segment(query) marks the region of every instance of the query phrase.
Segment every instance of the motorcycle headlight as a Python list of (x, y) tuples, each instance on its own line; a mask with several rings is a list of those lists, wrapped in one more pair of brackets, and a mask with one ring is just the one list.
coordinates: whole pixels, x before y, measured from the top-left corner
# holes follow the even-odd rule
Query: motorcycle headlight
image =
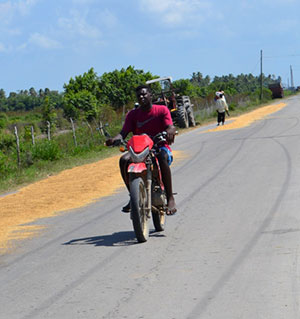
[(149, 153), (149, 147), (146, 147), (146, 149), (140, 153), (135, 153), (131, 146), (130, 145), (129, 152), (131, 157), (133, 161), (133, 162), (138, 163), (143, 162), (146, 157)]

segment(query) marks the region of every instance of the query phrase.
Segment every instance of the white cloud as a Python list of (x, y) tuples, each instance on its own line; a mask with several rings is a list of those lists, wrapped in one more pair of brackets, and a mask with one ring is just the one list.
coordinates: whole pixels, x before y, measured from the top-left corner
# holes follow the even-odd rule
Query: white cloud
[(281, 32), (291, 32), (291, 33), (299, 27), (299, 20), (291, 19), (285, 19), (287, 20), (283, 20), (279, 21), (278, 26), (278, 30)]
[(295, 4), (299, 1), (297, 0), (264, 0), (261, 2), (272, 5), (273, 6), (277, 4), (287, 6), (285, 5), (291, 4)]
[(60, 43), (55, 40), (49, 38), (39, 33), (35, 33), (31, 35), (28, 42), (26, 46), (29, 44), (32, 44), (44, 49), (55, 49), (61, 47)]
[(10, 29), (6, 30), (6, 34), (12, 36), (17, 36), (22, 34), (22, 32), (20, 28), (8, 28)]
[(0, 42), (0, 52), (5, 52), (6, 50), (5, 46), (3, 46), (5, 45)]
[(75, 4), (82, 5), (86, 5), (92, 3), (96, 2), (94, 1), (96, 0), (73, 0), (71, 1)]
[(241, 0), (239, 4), (242, 8), (249, 9), (253, 9), (266, 5), (271, 7), (272, 8), (279, 7), (277, 6), (282, 6), (286, 7), (289, 5), (297, 4), (298, 0), (251, 0), (253, 1), (245, 0)]
[(14, 9), (11, 2), (9, 0), (8, 2), (0, 3), (0, 23), (3, 24), (10, 22), (13, 16), (14, 10)]
[(31, 9), (39, 0), (19, 0), (15, 5), (16, 8), (21, 15), (25, 15), (29, 14)]
[(157, 15), (153, 17), (158, 21), (162, 21), (161, 22), (170, 26), (185, 25), (190, 25), (196, 22), (196, 21), (201, 22), (211, 16), (212, 12), (212, 5), (210, 1), (204, 0), (141, 0), (141, 9), (144, 11), (156, 14)]
[(15, 16), (19, 14), (23, 16), (29, 14), (31, 9), (39, 0), (22, 0), (16, 1), (11, 0), (4, 2), (0, 3), (0, 23), (10, 23)]
[(89, 24), (86, 20), (86, 14), (82, 13), (77, 10), (72, 10), (70, 18), (60, 18), (58, 22), (59, 27), (70, 34), (87, 38), (98, 38), (102, 35), (101, 34), (100, 30), (96, 27)]
[(106, 8), (100, 15), (99, 19), (105, 26), (109, 28), (113, 28), (118, 25), (118, 20), (116, 16), (110, 11), (107, 9)]

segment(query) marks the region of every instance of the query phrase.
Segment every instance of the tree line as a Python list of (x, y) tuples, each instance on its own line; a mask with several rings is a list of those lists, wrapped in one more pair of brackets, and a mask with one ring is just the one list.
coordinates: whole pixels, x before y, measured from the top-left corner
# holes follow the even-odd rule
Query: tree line
[[(55, 132), (56, 128), (60, 130), (65, 129), (69, 124), (71, 119), (75, 121), (83, 121), (97, 127), (100, 121), (104, 123), (111, 123), (131, 109), (136, 101), (135, 88), (149, 80), (160, 77), (151, 73), (129, 66), (120, 70), (104, 73), (99, 77), (92, 67), (87, 72), (70, 79), (68, 83), (64, 84), (62, 92), (54, 91), (48, 88), (37, 91), (33, 88), (16, 92), (10, 92), (7, 97), (3, 89), (0, 89), (0, 134), (6, 130), (13, 131), (15, 124), (21, 132), (27, 127), (34, 126), (36, 134), (45, 133), (50, 122), (52, 132)], [(212, 102), (215, 91), (224, 90), (227, 98), (235, 104), (231, 107), (237, 107), (233, 97), (252, 95), (259, 96), (261, 81), (260, 77), (248, 74), (216, 76), (212, 79), (208, 76), (203, 76), (201, 72), (194, 72), (189, 79), (180, 79), (172, 82), (177, 94), (190, 96), (192, 103), (200, 109), (203, 103)], [(265, 89), (270, 84), (281, 81), (280, 77), (276, 78), (274, 75), (263, 76), (262, 82)], [(28, 114), (21, 119), (17, 115), (23, 113)]]
[(53, 91), (48, 88), (37, 91), (33, 87), (28, 90), (21, 90), (18, 92), (10, 92), (7, 98), (4, 89), (0, 89), (0, 112), (15, 111), (30, 111), (40, 107), (43, 103), (46, 97), (50, 98), (56, 106), (58, 108), (62, 107), (63, 93), (59, 93), (58, 91)]
[[(139, 85), (144, 83), (148, 80), (158, 77), (149, 72), (137, 69), (130, 65), (129, 67), (105, 73), (100, 76), (92, 68), (83, 74), (70, 79), (63, 87), (63, 92), (54, 91), (47, 88), (37, 91), (33, 88), (16, 92), (10, 92), (8, 97), (3, 89), (0, 89), (0, 112), (15, 111), (29, 111), (43, 107), (46, 99), (51, 108), (58, 109), (63, 109), (64, 113), (67, 118), (71, 117), (75, 119), (82, 117), (89, 121), (97, 118), (102, 108), (111, 108), (113, 111), (118, 112), (127, 106), (135, 102), (135, 97), (134, 88)], [(242, 93), (250, 93), (260, 89), (261, 81), (260, 76), (255, 76), (251, 74), (242, 74), (235, 76), (231, 74), (224, 76), (216, 76), (212, 79), (208, 76), (203, 76), (201, 72), (194, 72), (189, 79), (181, 79), (174, 81), (173, 85), (179, 94), (190, 96), (192, 98), (205, 98), (218, 90), (224, 90), (226, 94), (231, 96)], [(269, 84), (282, 81), (280, 77), (277, 78), (273, 75), (263, 76), (263, 86), (267, 88)]]
[[(113, 136), (121, 129), (121, 119), (127, 111), (132, 108), (136, 100), (135, 87), (159, 76), (130, 66), (119, 70), (105, 73), (100, 76), (92, 68), (83, 74), (70, 79), (68, 83), (64, 84), (62, 92), (54, 91), (47, 88), (36, 91), (34, 88), (17, 92), (10, 92), (7, 96), (4, 90), (0, 88), (0, 175), (2, 180), (7, 179), (13, 180), (20, 175), (20, 171), (30, 171), (32, 167), (43, 167), (48, 163), (59, 159), (75, 157), (102, 150), (105, 138), (101, 132), (101, 128), (104, 123), (110, 123), (109, 130)], [(236, 107), (240, 100), (240, 94), (244, 97), (251, 96), (260, 89), (261, 78), (250, 74), (231, 75), (211, 78), (207, 76), (203, 76), (201, 72), (194, 72), (189, 79), (180, 79), (173, 82), (174, 87), (178, 94), (190, 96), (195, 106), (212, 101), (216, 90), (224, 90), (232, 108)], [(266, 89), (269, 84), (280, 81), (280, 77), (270, 76), (263, 76), (263, 84)], [(76, 137), (74, 133), (76, 128)]]

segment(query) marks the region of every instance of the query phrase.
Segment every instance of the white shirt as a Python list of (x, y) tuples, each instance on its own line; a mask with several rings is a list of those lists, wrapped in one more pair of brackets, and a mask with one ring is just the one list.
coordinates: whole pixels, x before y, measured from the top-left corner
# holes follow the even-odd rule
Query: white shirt
[(223, 97), (216, 100), (216, 110), (221, 113), (225, 112), (225, 110), (228, 111), (228, 106), (224, 96)]

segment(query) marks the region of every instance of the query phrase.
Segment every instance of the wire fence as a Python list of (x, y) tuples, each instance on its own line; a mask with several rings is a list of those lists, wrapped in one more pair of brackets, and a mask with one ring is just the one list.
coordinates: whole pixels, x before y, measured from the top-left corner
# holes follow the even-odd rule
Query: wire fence
[[(34, 165), (40, 165), (41, 162), (49, 162), (64, 158), (80, 156), (89, 152), (97, 152), (104, 148), (106, 130), (101, 121), (97, 124), (92, 124), (79, 121), (77, 122), (70, 118), (69, 120), (70, 128), (57, 131), (55, 125), (51, 125), (51, 123), (47, 121), (43, 134), (37, 134), (33, 126), (24, 128), (16, 125), (12, 127), (11, 131), (2, 136), (0, 143), (0, 175), (1, 179), (6, 177), (16, 171), (20, 171)], [(119, 128), (116, 126), (115, 130)]]

